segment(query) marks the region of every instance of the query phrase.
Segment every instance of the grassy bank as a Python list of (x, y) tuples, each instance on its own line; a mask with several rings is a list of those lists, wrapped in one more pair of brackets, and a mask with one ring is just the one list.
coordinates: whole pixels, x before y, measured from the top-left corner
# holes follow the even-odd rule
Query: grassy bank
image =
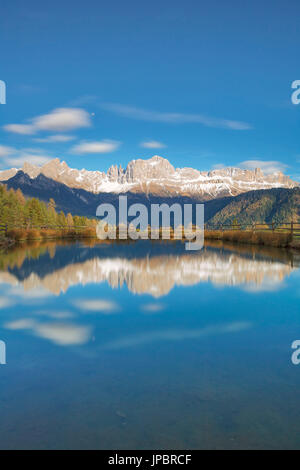
[(96, 229), (89, 227), (83, 229), (79, 230), (71, 229), (63, 229), (59, 230), (55, 229), (14, 229), (8, 230), (6, 236), (7, 238), (16, 242), (23, 241), (31, 240), (64, 239), (71, 239), (96, 238)]
[[(300, 239), (293, 238), (292, 234), (288, 232), (256, 231), (243, 230), (205, 230), (205, 240), (216, 240), (242, 244), (247, 244), (283, 248), (293, 248), (300, 249)], [(10, 244), (16, 242), (23, 242), (35, 240), (66, 240), (97, 239), (96, 229), (92, 227), (87, 227), (79, 230), (73, 229), (63, 229), (59, 230), (55, 229), (14, 229), (8, 230), (6, 236), (3, 240), (9, 240)], [(173, 235), (171, 230), (171, 241)]]
[(205, 233), (205, 239), (218, 240), (222, 240), (236, 243), (262, 245), (274, 247), (284, 248), (291, 247), (300, 248), (300, 243), (294, 240), (292, 234), (287, 232), (257, 231), (250, 231), (234, 230), (222, 231), (207, 230)]

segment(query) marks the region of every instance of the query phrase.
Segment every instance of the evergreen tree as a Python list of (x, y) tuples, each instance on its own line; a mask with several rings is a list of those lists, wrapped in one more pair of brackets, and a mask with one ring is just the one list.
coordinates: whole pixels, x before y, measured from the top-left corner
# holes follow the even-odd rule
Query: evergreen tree
[(25, 228), (58, 228), (58, 226), (65, 228), (73, 228), (74, 226), (87, 227), (95, 226), (95, 222), (82, 216), (73, 216), (70, 212), (66, 216), (62, 210), (57, 215), (56, 208), (56, 203), (52, 197), (47, 204), (37, 198), (25, 198), (21, 190), (8, 189), (5, 185), (0, 184), (0, 225), (7, 225), (8, 229)]
[(16, 196), (21, 206), (24, 206), (26, 202), (25, 198), (21, 190), (20, 189), (19, 187), (16, 191)]
[(73, 228), (74, 227), (74, 223), (72, 214), (70, 213), (68, 213), (66, 219), (67, 225), (69, 228)]
[(60, 213), (58, 215), (58, 225), (61, 227), (66, 227), (67, 225), (67, 221), (64, 213), (62, 212), (64, 211), (60, 211)]

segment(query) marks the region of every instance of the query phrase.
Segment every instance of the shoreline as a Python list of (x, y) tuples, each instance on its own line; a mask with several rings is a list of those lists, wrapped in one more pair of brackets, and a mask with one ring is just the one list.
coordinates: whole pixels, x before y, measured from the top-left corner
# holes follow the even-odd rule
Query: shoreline
[(239, 244), (246, 244), (260, 246), (266, 246), (280, 248), (296, 249), (300, 249), (300, 237), (299, 240), (294, 239), (292, 234), (287, 232), (255, 231), (228, 230), (223, 231), (219, 230), (206, 230), (204, 236), (205, 239), (210, 240), (216, 240), (227, 241)]
[[(300, 237), (296, 238), (289, 232), (237, 230), (204, 230), (204, 240), (215, 240), (229, 242), (236, 244), (261, 246), (300, 250)], [(104, 241), (99, 239), (94, 228), (87, 228), (81, 231), (70, 229), (55, 230), (41, 229), (40, 230), (34, 229), (25, 230), (21, 229), (17, 229), (9, 230), (6, 236), (0, 239), (0, 248), (8, 248), (16, 244), (30, 242), (34, 241), (69, 240), (79, 241), (85, 239)], [(124, 241), (117, 238), (114, 240), (107, 239), (106, 242)], [(179, 241), (173, 238), (171, 231), (171, 237), (168, 241)], [(168, 239), (158, 238), (157, 241), (167, 241)], [(184, 236), (181, 240), (185, 243), (187, 240)], [(136, 240), (127, 239), (133, 242)], [(151, 236), (147, 239), (151, 240)]]

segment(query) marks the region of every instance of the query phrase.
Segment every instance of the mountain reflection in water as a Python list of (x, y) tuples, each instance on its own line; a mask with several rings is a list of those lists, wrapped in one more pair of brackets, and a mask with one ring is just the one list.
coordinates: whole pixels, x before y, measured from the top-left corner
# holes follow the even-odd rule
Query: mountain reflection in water
[(222, 286), (240, 286), (250, 290), (275, 290), (291, 272), (299, 266), (299, 255), (271, 248), (243, 247), (208, 243), (203, 251), (186, 252), (182, 243), (153, 243), (144, 241), (132, 243), (89, 244), (57, 244), (51, 243), (22, 247), (21, 246), (1, 257), (0, 283), (6, 283), (12, 286), (23, 286), (25, 292), (33, 296), (45, 291), (58, 295), (73, 286), (107, 282), (112, 289), (126, 285), (129, 291), (135, 294), (150, 294), (154, 299), (168, 294), (175, 286), (191, 286), (203, 282), (207, 282)]
[(0, 431), (1, 439), (0, 448), (104, 449), (293, 448), (300, 448), (298, 391), (300, 386), (299, 368), (291, 363), (291, 344), (300, 335), (299, 298), (300, 255), (287, 250), (209, 242), (200, 252), (186, 252), (182, 242), (119, 242), (109, 243), (87, 241), (83, 243), (51, 242), (16, 246), (0, 256), (0, 339), (7, 344), (7, 365), (0, 367), (1, 377), (0, 397), (1, 409)]

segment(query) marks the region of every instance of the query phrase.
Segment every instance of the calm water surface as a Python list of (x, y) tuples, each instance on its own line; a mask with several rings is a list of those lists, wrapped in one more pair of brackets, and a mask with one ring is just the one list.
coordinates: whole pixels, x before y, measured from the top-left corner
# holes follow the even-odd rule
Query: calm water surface
[(0, 365), (0, 448), (30, 448), (179, 449), (300, 448), (300, 367), (291, 363), (291, 343), (300, 337), (300, 256), (286, 251), (231, 246), (210, 245), (200, 252), (185, 252), (182, 244), (137, 242), (132, 244), (49, 244), (18, 247), (0, 256), (0, 339), (7, 343), (7, 365)]

